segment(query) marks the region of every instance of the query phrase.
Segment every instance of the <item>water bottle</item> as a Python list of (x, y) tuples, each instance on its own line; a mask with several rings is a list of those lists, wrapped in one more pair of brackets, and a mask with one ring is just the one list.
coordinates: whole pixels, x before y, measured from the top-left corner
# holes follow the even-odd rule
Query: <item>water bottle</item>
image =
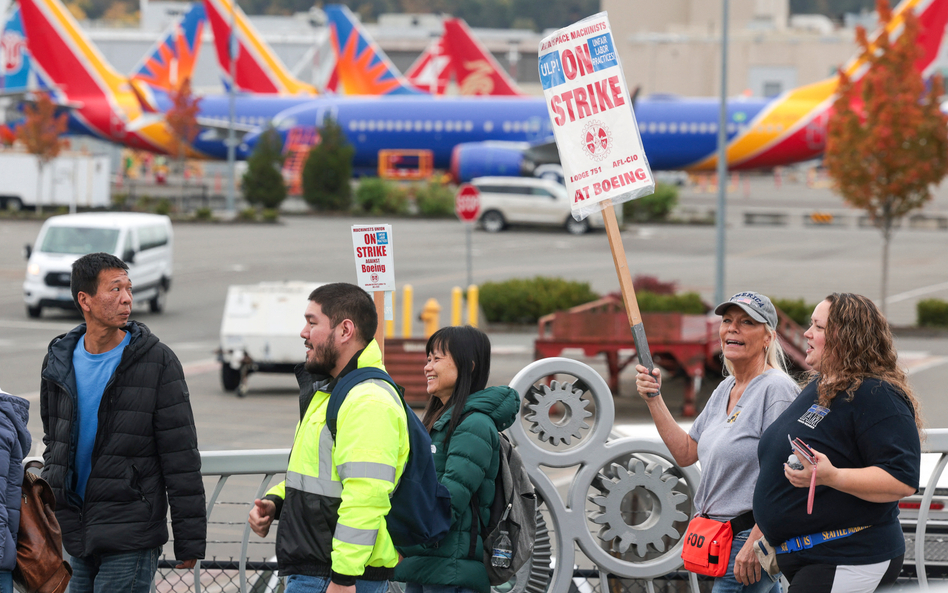
[(507, 531), (501, 531), (500, 536), (495, 543), (493, 549), (491, 559), (491, 565), (500, 568), (507, 568), (511, 565), (512, 557), (512, 544)]

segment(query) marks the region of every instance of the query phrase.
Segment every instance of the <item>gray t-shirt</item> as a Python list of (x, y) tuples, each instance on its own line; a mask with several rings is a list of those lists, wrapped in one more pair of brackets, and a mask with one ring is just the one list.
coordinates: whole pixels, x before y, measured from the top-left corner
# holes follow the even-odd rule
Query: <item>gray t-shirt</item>
[(706, 406), (694, 422), (688, 435), (698, 443), (698, 456), (701, 468), (701, 479), (695, 495), (695, 511), (723, 522), (752, 509), (753, 494), (759, 471), (758, 456), (758, 442), (765, 429), (786, 409), (801, 390), (787, 374), (773, 368), (752, 380), (728, 416), (727, 409), (730, 392), (736, 381), (733, 376), (727, 377), (713, 392)]

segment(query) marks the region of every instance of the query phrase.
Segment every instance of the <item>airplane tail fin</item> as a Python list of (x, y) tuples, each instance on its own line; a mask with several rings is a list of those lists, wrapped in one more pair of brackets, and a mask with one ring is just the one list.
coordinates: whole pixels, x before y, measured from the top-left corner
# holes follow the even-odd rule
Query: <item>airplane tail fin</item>
[(4, 95), (24, 93), (46, 86), (36, 73), (31, 64), (31, 59), (27, 48), (21, 16), (21, 12), (18, 6), (14, 6), (4, 26), (0, 40), (0, 63), (4, 64), (0, 75), (0, 90)]
[[(874, 43), (885, 32), (893, 42), (904, 30), (906, 17), (909, 12), (913, 13), (919, 24), (919, 30), (916, 42), (922, 49), (922, 55), (916, 62), (915, 67), (926, 79), (947, 66), (946, 57), (942, 50), (946, 37), (946, 27), (948, 27), (948, 3), (941, 0), (903, 0), (893, 11), (891, 20), (885, 31), (878, 30), (869, 37), (870, 43)], [(851, 59), (842, 70), (853, 80), (861, 78), (867, 68), (867, 63), (858, 56)]]
[[(261, 94), (296, 95), (318, 95), (316, 88), (295, 78), (272, 49), (266, 43), (234, 0), (203, 0), (205, 9), (214, 34), (214, 43), (221, 69), (227, 85), (234, 83), (239, 91)], [(235, 81), (230, 81), (230, 48), (232, 31), (236, 38), (238, 46), (235, 73)]]
[(167, 92), (176, 90), (184, 80), (192, 77), (202, 41), (202, 35), (206, 21), (206, 13), (202, 2), (194, 2), (188, 11), (166, 31), (131, 73), (130, 77), (137, 88), (142, 84)]
[(57, 87), (67, 101), (75, 98), (106, 97), (112, 102), (112, 109), (121, 108), (117, 103), (128, 97), (135, 98), (127, 90), (128, 80), (108, 64), (97, 48), (92, 44), (66, 7), (57, 0), (21, 0), (20, 7), (25, 35), (28, 40), (41, 40), (28, 45), (32, 66), (36, 68), (41, 76)]
[(450, 81), (451, 73), (451, 60), (444, 46), (444, 38), (442, 37), (431, 42), (423, 52), (406, 72), (405, 76), (411, 84), (420, 90), (435, 95), (443, 95)]
[(329, 20), (330, 36), (336, 55), (338, 80), (341, 92), (348, 95), (376, 95), (421, 94), (397, 69), (382, 50), (367, 34), (349, 9), (345, 5), (331, 4), (323, 8)]
[(444, 37), (446, 49), (452, 60), (456, 79), (462, 95), (492, 95), (521, 96), (526, 95), (517, 86), (515, 82), (496, 61), (492, 55), (473, 35), (463, 19), (453, 18), (444, 21), (445, 32)]

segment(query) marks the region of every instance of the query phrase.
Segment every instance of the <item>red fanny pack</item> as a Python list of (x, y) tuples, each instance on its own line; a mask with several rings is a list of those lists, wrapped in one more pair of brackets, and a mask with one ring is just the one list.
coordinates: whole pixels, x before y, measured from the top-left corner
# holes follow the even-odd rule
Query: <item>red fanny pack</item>
[(699, 574), (715, 577), (722, 577), (726, 572), (728, 567), (733, 537), (731, 522), (720, 522), (706, 517), (698, 516), (690, 520), (684, 539), (684, 544), (681, 555), (686, 570)]

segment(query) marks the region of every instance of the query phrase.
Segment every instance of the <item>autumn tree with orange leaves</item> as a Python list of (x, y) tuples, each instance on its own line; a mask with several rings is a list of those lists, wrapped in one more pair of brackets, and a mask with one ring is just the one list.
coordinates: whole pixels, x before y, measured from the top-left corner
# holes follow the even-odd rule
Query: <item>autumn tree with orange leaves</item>
[(182, 189), (185, 181), (184, 170), (184, 161), (200, 128), (196, 118), (199, 108), (200, 98), (193, 95), (189, 78), (185, 78), (178, 87), (170, 92), (172, 105), (165, 115), (167, 123), (172, 132), (173, 136), (170, 148), (170, 156), (178, 162), (178, 171), (182, 176)]
[[(894, 228), (901, 218), (932, 200), (931, 187), (938, 184), (948, 173), (948, 117), (940, 111), (938, 97), (944, 91), (941, 76), (934, 76), (928, 88), (914, 65), (923, 50), (915, 44), (919, 26), (916, 16), (907, 13), (901, 36), (892, 43), (884, 33), (870, 43), (863, 28), (857, 27), (857, 43), (861, 49), (860, 56), (870, 67), (861, 80), (852, 81), (841, 70), (838, 94), (828, 126), (825, 165), (839, 192), (847, 203), (867, 212), (873, 224), (881, 231), (883, 240), (880, 306), (884, 314), (887, 295), (890, 244)], [(891, 22), (892, 13), (886, 0), (878, 0), (877, 7), (881, 27)]]
[(45, 165), (58, 156), (62, 149), (68, 145), (68, 140), (60, 137), (67, 129), (67, 113), (56, 114), (56, 106), (47, 93), (40, 93), (33, 104), (27, 103), (24, 107), (25, 121), (16, 129), (16, 139), (23, 144), (28, 152), (36, 156), (38, 168), (36, 206), (37, 212), (42, 214), (42, 185), (43, 173)]

